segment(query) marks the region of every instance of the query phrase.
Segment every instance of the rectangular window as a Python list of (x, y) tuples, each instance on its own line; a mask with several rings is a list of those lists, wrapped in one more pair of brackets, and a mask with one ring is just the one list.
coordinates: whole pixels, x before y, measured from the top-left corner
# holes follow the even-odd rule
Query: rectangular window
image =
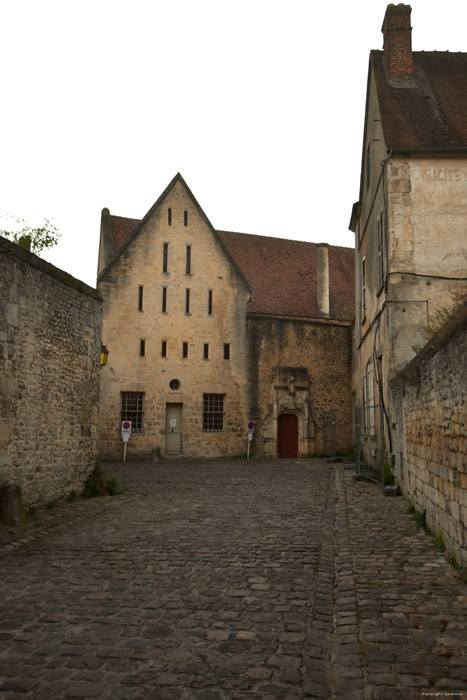
[(369, 414), (368, 416), (367, 425), (369, 428), (370, 436), (375, 436), (375, 387), (374, 380), (373, 363), (370, 359), (367, 366), (367, 392), (368, 410)]
[(224, 394), (203, 394), (203, 431), (218, 432), (223, 431), (224, 419)]
[(167, 356), (167, 341), (163, 340), (161, 346), (161, 356), (164, 358), (168, 357)]
[(362, 378), (362, 400), (363, 424), (362, 426), (363, 430), (363, 434), (366, 435), (367, 433), (367, 409), (368, 411), (367, 404), (367, 371), (365, 366)]
[(361, 264), (361, 272), (362, 278), (361, 289), (362, 299), (361, 297), (362, 318), (362, 322), (366, 317), (366, 261), (363, 257)]
[(377, 222), (377, 233), (378, 255), (378, 293), (382, 290), (384, 283), (384, 225), (383, 212), (380, 212)]
[(230, 360), (230, 344), (224, 344), (224, 360)]
[(188, 342), (183, 342), (182, 345), (182, 357), (186, 359), (187, 357), (188, 359)]
[(188, 211), (184, 211), (184, 226), (187, 226), (188, 220)]
[(139, 286), (138, 291), (138, 310), (141, 311), (143, 310), (143, 286)]
[(208, 295), (208, 314), (211, 315), (212, 315), (213, 309), (213, 291), (211, 290), (209, 290)]
[(209, 359), (209, 344), (207, 343), (204, 344), (203, 355), (204, 359)]
[(144, 357), (145, 355), (145, 340), (140, 340), (140, 357)]
[(186, 289), (185, 308), (186, 315), (190, 313), (190, 289)]
[(127, 420), (132, 422), (132, 432), (142, 432), (143, 428), (143, 418), (144, 396), (144, 392), (121, 392), (121, 421), (125, 421)]
[(370, 168), (371, 143), (370, 141), (367, 146), (366, 157), (366, 187), (367, 191), (369, 190), (371, 177)]
[(168, 225), (170, 226), (172, 223), (172, 213), (171, 208), (168, 208)]
[(164, 243), (163, 246), (163, 272), (166, 273), (168, 272), (168, 243)]
[(163, 287), (162, 290), (162, 312), (165, 313), (167, 312), (167, 287)]
[(187, 245), (186, 248), (186, 274), (191, 274), (191, 245)]

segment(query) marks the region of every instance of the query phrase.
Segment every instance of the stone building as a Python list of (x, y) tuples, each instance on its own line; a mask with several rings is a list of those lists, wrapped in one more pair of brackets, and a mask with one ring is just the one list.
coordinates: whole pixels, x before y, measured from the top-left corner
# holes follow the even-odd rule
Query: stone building
[(0, 392), (0, 485), (20, 486), (25, 505), (46, 504), (81, 489), (96, 460), (99, 389), (99, 358), (101, 335), (101, 313), (102, 301), (95, 290), (16, 245), (0, 237)]
[(121, 420), (133, 421), (128, 453), (132, 457), (245, 455), (247, 448), (247, 424), (252, 419), (256, 425), (250, 453), (254, 456), (309, 456), (323, 451), (322, 421), (331, 410), (336, 411), (336, 447), (343, 450), (351, 446), (350, 328), (353, 309), (353, 249), (215, 230), (181, 176), (177, 175), (142, 220), (114, 216), (105, 208), (102, 213), (97, 289), (103, 298), (103, 340), (110, 352), (108, 364), (101, 373), (100, 452), (105, 458), (122, 456)]
[(387, 6), (383, 24), (384, 50), (370, 53), (359, 200), (353, 207), (350, 228), (355, 232), (356, 258), (355, 278), (356, 306), (353, 345), (353, 388), (355, 405), (363, 406), (363, 451), (367, 461), (380, 460), (379, 448), (388, 453), (394, 453), (394, 416), (390, 383), (426, 342), (427, 333), (449, 309), (454, 309), (467, 289), (467, 54), (430, 51), (416, 52), (411, 49), (411, 8), (406, 4)]

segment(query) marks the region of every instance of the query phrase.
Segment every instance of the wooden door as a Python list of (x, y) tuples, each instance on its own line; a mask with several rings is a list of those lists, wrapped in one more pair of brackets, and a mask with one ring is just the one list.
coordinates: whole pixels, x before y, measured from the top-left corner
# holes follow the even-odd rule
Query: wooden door
[(298, 419), (296, 415), (292, 414), (283, 414), (279, 417), (278, 424), (278, 454), (280, 458), (296, 458), (298, 455)]
[(166, 403), (166, 436), (165, 453), (168, 455), (174, 455), (181, 454), (182, 448), (182, 408), (183, 404), (175, 403)]

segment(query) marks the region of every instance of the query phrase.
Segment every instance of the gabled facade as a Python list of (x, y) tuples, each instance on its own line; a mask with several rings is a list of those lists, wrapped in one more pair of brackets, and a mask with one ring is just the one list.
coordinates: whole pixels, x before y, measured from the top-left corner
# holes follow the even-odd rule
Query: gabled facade
[(121, 457), (121, 420), (132, 420), (133, 430), (128, 449), (132, 458), (148, 458), (154, 453), (163, 456), (244, 456), (247, 450), (247, 424), (252, 419), (256, 425), (251, 450), (252, 456), (308, 456), (323, 452), (322, 420), (332, 410), (339, 411), (336, 446), (340, 450), (351, 446), (350, 325), (353, 308), (353, 249), (218, 231), (214, 229), (181, 176), (177, 175), (142, 220), (112, 216), (105, 208), (102, 213), (98, 279), (98, 289), (103, 298), (103, 340), (110, 350), (108, 364), (101, 372), (100, 451), (103, 457)]
[(467, 53), (413, 52), (411, 46), (411, 6), (400, 4), (387, 6), (383, 25), (384, 49), (370, 54), (359, 201), (353, 207), (350, 229), (355, 232), (356, 260), (355, 274), (356, 314), (354, 329), (353, 383), (354, 403), (365, 408), (363, 416), (363, 448), (367, 461), (378, 458), (378, 447), (382, 442), (380, 425), (384, 425), (384, 450), (393, 453), (393, 416), (390, 383), (426, 341), (426, 331), (446, 309), (452, 309), (467, 291)]

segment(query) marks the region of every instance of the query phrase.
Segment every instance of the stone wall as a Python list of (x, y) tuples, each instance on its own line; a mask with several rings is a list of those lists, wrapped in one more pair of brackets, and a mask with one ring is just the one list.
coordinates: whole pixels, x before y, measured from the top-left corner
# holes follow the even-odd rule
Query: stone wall
[(420, 512), (425, 511), (428, 525), (434, 533), (441, 534), (448, 549), (454, 553), (460, 565), (467, 566), (467, 428), (466, 405), (467, 367), (467, 302), (452, 319), (429, 342), (400, 374), (392, 385), (392, 392), (396, 425), (394, 433), (394, 448), (396, 455), (396, 474), (404, 494)]
[(250, 315), (248, 319), (248, 363), (251, 404), (250, 418), (257, 421), (253, 444), (253, 457), (277, 456), (278, 444), (278, 419), (283, 412), (298, 416), (299, 447), (298, 456), (303, 457), (321, 454), (326, 451), (323, 442), (323, 416), (331, 410), (336, 410), (337, 426), (337, 451), (347, 451), (352, 445), (351, 340), (350, 324), (344, 322)]
[[(99, 279), (98, 288), (103, 298), (103, 341), (109, 349), (109, 361), (102, 371), (99, 453), (106, 458), (121, 458), (123, 452), (121, 432), (122, 394), (139, 394), (142, 403), (141, 428), (132, 432), (127, 448), (128, 459), (150, 458), (154, 451), (162, 456), (210, 457), (245, 454), (248, 386), (246, 379), (246, 311), (249, 291), (206, 219), (182, 183), (178, 181), (145, 219), (141, 231)], [(224, 425), (220, 431), (203, 429), (203, 395), (224, 396)], [(174, 410), (178, 438), (171, 434), (170, 424)], [(190, 265), (187, 269), (187, 247), (190, 251)], [(229, 347), (228, 358), (224, 354), (224, 345)]]
[(74, 490), (79, 491), (94, 463), (96, 456), (99, 385), (99, 357), (101, 334), (101, 300), (95, 290), (7, 240), (0, 238), (0, 392), (0, 482), (19, 485), (26, 505), (44, 504), (64, 496)]

